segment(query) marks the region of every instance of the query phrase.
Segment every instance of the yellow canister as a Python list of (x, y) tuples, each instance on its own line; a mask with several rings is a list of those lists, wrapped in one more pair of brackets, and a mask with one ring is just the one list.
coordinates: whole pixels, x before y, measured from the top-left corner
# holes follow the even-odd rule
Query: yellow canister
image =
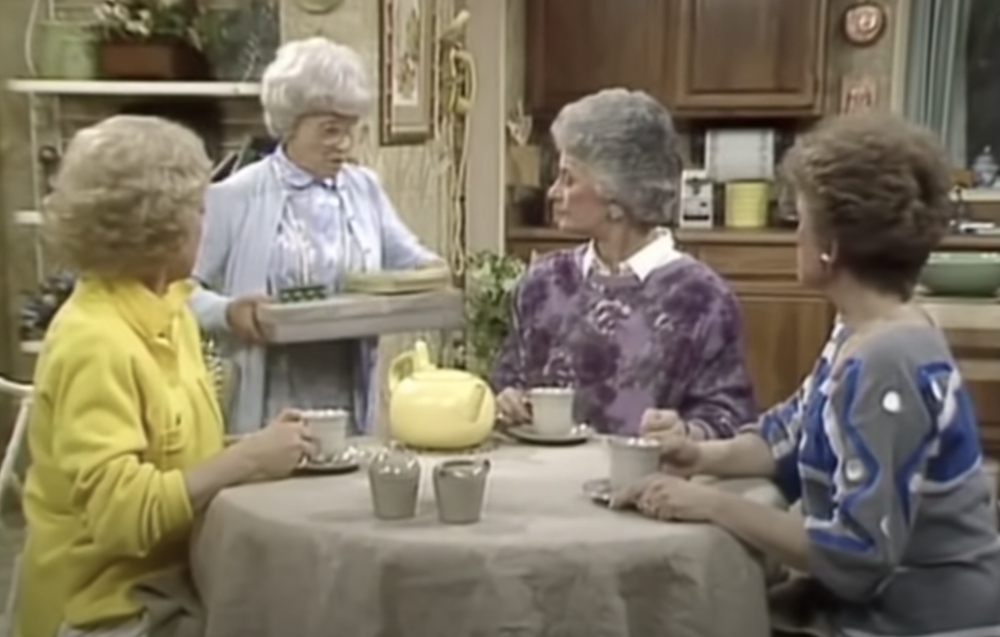
[(725, 186), (725, 208), (724, 219), (726, 228), (749, 229), (755, 229), (767, 227), (767, 219), (770, 190), (770, 182), (762, 181), (742, 181), (740, 182), (728, 182)]

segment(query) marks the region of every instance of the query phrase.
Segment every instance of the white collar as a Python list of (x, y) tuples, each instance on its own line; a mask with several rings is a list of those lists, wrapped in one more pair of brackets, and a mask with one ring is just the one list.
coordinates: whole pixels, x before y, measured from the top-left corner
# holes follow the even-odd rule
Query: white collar
[[(654, 231), (656, 237), (635, 253), (621, 263), (620, 270), (626, 269), (636, 276), (640, 281), (644, 281), (652, 271), (681, 257), (681, 253), (676, 249), (674, 239), (669, 229), (661, 228)], [(584, 274), (588, 274), (593, 270), (603, 274), (611, 273), (610, 268), (602, 262), (596, 252), (595, 245), (591, 240), (584, 252), (582, 258), (581, 267)]]

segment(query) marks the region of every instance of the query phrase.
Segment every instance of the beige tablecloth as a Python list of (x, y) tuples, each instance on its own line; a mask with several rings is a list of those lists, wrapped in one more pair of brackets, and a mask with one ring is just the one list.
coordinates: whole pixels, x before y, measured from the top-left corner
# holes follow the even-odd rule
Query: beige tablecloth
[[(373, 520), (365, 472), (343, 476), (313, 477), (228, 490), (217, 497), (196, 537), (192, 557), (196, 582), (207, 613), (207, 637), (766, 637), (769, 633), (763, 568), (735, 538), (712, 526), (659, 523), (634, 514), (611, 511), (590, 502), (581, 491), (583, 481), (606, 474), (605, 452), (597, 442), (574, 448), (503, 447), (489, 453), (494, 462), (484, 521), (467, 527), (442, 526), (436, 520), (429, 468), (438, 458), (426, 457), (418, 518), (398, 523)], [(781, 499), (772, 487), (759, 481), (731, 481), (723, 486), (778, 506)]]

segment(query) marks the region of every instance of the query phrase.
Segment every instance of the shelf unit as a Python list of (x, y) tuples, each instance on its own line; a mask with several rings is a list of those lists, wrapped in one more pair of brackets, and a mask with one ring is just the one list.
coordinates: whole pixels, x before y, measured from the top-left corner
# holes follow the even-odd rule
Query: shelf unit
[(7, 82), (7, 89), (13, 92), (33, 95), (106, 97), (111, 96), (136, 97), (143, 96), (180, 97), (247, 98), (258, 97), (260, 93), (260, 83), (226, 82), (113, 81), (81, 80), (12, 79)]
[[(35, 157), (42, 146), (49, 146), (62, 152), (65, 140), (57, 133), (42, 134), (42, 130), (54, 130), (54, 125), (63, 119), (61, 103), (64, 99), (85, 99), (125, 100), (136, 98), (200, 98), (220, 100), (255, 100), (259, 98), (261, 88), (258, 82), (233, 82), (219, 81), (189, 82), (152, 81), (63, 80), (59, 79), (10, 79), (5, 82), (5, 90), (26, 96), (29, 100), (30, 136), (34, 167), (33, 175), (35, 206), (40, 202), (45, 190), (44, 180)], [(35, 210), (21, 210), (13, 213), (14, 224), (31, 229), (34, 233), (34, 246), (35, 270), (40, 281), (45, 277), (46, 269), (42, 241), (38, 234), (42, 221), (41, 213)], [(41, 345), (41, 341), (22, 341), (19, 350), (29, 356), (38, 355)]]
[[(42, 216), (39, 211), (31, 210), (22, 210), (14, 212), (14, 223), (19, 226), (29, 227), (36, 230), (42, 225)], [(38, 340), (22, 340), (19, 345), (19, 349), (23, 354), (31, 356), (37, 356), (41, 349), (42, 341)], [(33, 247), (36, 271), (43, 272), (44, 266), (42, 243), (36, 233)]]
[(30, 355), (36, 355), (40, 353), (43, 342), (39, 340), (20, 341), (20, 351), (25, 354)]
[(14, 213), (14, 220), (17, 225), (26, 226), (40, 226), (42, 222), (42, 217), (40, 211), (18, 211)]

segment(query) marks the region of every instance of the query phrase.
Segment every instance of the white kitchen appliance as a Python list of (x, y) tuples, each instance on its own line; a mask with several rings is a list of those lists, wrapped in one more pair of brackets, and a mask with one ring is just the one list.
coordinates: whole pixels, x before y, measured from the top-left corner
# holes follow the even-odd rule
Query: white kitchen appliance
[(709, 178), (718, 183), (734, 181), (773, 181), (776, 156), (776, 131), (772, 129), (733, 129), (710, 129), (705, 134), (705, 166)]
[(678, 226), (682, 228), (694, 228), (707, 229), (713, 227), (714, 213), (713, 182), (709, 180), (707, 171), (703, 169), (684, 169), (682, 173), (679, 205)]

